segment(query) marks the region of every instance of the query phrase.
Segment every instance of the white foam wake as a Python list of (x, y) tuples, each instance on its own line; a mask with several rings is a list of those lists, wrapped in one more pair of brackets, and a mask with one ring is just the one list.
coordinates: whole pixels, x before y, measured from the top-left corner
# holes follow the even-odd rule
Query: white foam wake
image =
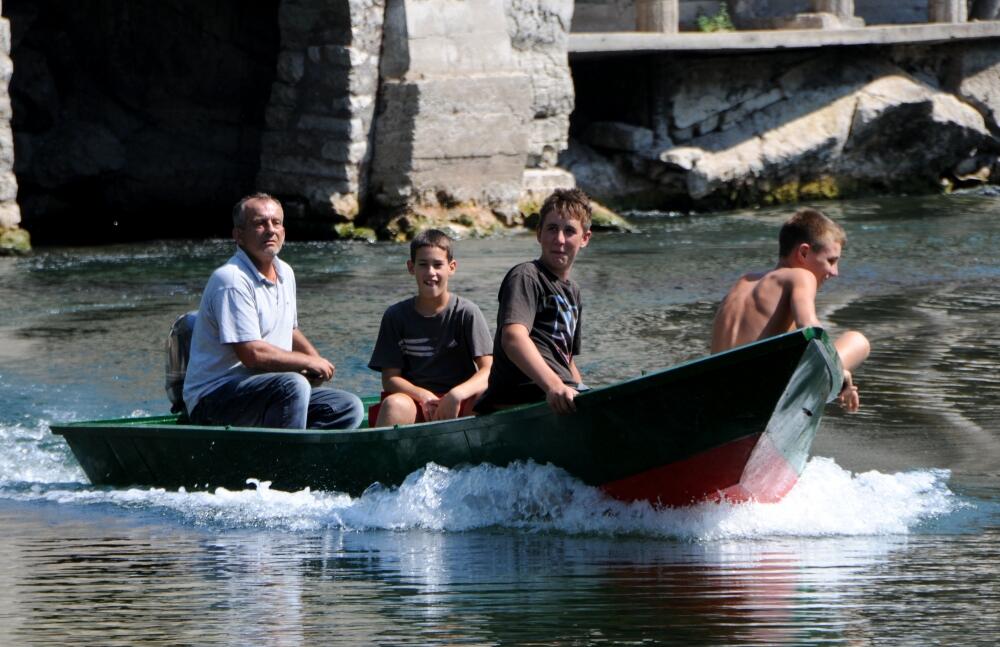
[(494, 527), (579, 534), (633, 534), (699, 540), (739, 538), (896, 535), (909, 533), (924, 523), (954, 511), (964, 505), (946, 486), (950, 474), (944, 470), (922, 470), (893, 474), (851, 474), (829, 459), (816, 457), (809, 462), (797, 486), (778, 504), (704, 504), (682, 509), (655, 509), (644, 503), (627, 504), (607, 498), (600, 490), (585, 485), (558, 468), (529, 462), (502, 468), (486, 465), (452, 470), (432, 464), (410, 475), (399, 488), (372, 487), (361, 497), (317, 491), (284, 492), (271, 489), (267, 483), (253, 483), (244, 491), (175, 492), (158, 489), (103, 490), (39, 484), (10, 487), (0, 483), (0, 497), (75, 505), (99, 504), (170, 513), (187, 523), (226, 527), (264, 527), (296, 531), (332, 528), (347, 530), (371, 529), (457, 531)]

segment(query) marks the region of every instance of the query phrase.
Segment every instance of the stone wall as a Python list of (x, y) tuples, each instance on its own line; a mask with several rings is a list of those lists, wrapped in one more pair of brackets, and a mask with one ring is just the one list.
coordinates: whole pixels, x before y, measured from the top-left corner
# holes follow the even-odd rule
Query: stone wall
[(301, 234), (329, 235), (336, 224), (354, 220), (365, 201), (378, 80), (385, 0), (282, 0), (278, 16), (281, 36), (276, 75), (266, 113), (266, 126), (262, 141), (258, 186), (283, 198), (287, 215)]
[[(1000, 96), (1000, 49), (990, 42), (932, 47), (862, 48), (723, 56), (693, 60), (680, 57), (659, 56), (634, 59), (630, 67), (619, 60), (574, 64), (578, 101), (572, 129), (574, 141), (561, 162), (575, 173), (580, 187), (615, 206), (657, 208), (715, 207), (849, 196), (872, 192), (931, 191), (960, 184), (997, 182), (1000, 177), (998, 115)], [(624, 87), (637, 88), (629, 98), (621, 91)], [(598, 97), (620, 96), (610, 103)]]
[(7, 91), (13, 70), (13, 66), (9, 56), (11, 40), (10, 25), (8, 19), (0, 18), (0, 255), (27, 251), (31, 248), (27, 232), (19, 227), (21, 219), (20, 210), (16, 201), (17, 193), (17, 183), (13, 172), (14, 154), (13, 135), (10, 124), (12, 114), (11, 105)]
[(373, 201), (374, 225), (394, 236), (406, 236), (421, 225), (447, 222), (480, 230), (511, 222), (518, 216), (517, 206), (527, 157), (531, 98), (531, 82), (516, 63), (502, 0), (388, 0), (387, 6), (378, 111), (375, 123), (375, 146), (370, 185)]
[(505, 10), (514, 63), (517, 68), (529, 77), (530, 85), (530, 108), (531, 120), (529, 126), (527, 167), (532, 168), (549, 168), (555, 165), (559, 153), (567, 148), (569, 118), (574, 106), (574, 90), (567, 56), (569, 35), (574, 7), (574, 0), (505, 0)]

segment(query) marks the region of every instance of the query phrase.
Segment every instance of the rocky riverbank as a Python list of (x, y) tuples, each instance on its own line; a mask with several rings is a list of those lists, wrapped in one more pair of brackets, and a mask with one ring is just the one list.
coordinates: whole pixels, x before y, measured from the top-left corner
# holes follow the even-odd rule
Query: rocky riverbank
[[(615, 120), (603, 115), (581, 115), (571, 144), (560, 160), (586, 192), (616, 208), (718, 208), (846, 197), (870, 193), (939, 191), (962, 185), (998, 182), (1000, 171), (1000, 49), (988, 44), (972, 46), (876, 48), (829, 52), (775, 53), (688, 60), (662, 59), (645, 65), (630, 78), (652, 86), (641, 105), (620, 102)], [(589, 85), (603, 82), (613, 73), (602, 64), (573, 70), (584, 96), (595, 92)]]

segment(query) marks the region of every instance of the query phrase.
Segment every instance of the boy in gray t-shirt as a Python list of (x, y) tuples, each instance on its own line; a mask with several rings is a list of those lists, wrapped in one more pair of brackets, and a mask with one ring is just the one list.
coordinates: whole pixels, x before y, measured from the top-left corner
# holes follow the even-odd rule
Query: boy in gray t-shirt
[(577, 255), (589, 242), (591, 235), (591, 208), (589, 199), (580, 189), (557, 189), (542, 205), (536, 236), (540, 246), (539, 259), (515, 266), (505, 276), (498, 295), (499, 306), (494, 347), (495, 363), (489, 378), (488, 389), (476, 406), (477, 413), (487, 413), (510, 406), (545, 400), (555, 413), (567, 414), (575, 411), (574, 397), (585, 388), (574, 359), (581, 351), (580, 319), (582, 310), (579, 288), (570, 276)]
[(370, 425), (379, 427), (453, 418), (470, 413), (473, 404), (486, 388), (492, 361), (492, 341), (485, 318), (475, 303), (448, 292), (448, 281), (458, 266), (453, 256), (450, 238), (441, 231), (431, 229), (418, 234), (411, 243), (407, 268), (417, 281), (417, 295), (389, 307), (383, 316), (369, 368), (382, 372), (383, 401), (369, 413)]

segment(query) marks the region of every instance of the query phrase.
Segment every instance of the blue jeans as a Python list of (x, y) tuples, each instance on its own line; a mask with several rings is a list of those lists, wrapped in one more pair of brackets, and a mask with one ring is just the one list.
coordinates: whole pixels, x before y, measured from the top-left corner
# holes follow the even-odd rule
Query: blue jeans
[(362, 402), (356, 395), (343, 390), (326, 387), (313, 388), (305, 377), (297, 373), (283, 372), (259, 374), (232, 379), (201, 398), (190, 415), (191, 422), (198, 425), (219, 426), (223, 425), (297, 429), (354, 429), (360, 425), (364, 414)]

